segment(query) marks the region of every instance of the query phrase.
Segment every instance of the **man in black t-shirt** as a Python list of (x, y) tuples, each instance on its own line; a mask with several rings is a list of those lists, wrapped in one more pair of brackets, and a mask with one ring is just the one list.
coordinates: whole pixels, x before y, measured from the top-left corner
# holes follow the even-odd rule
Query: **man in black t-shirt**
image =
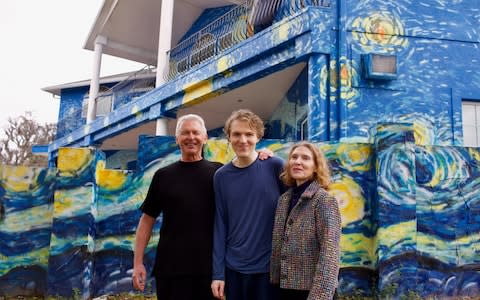
[(137, 227), (134, 252), (134, 265), (132, 278), (134, 287), (139, 290), (144, 291), (147, 273), (143, 261), (144, 253), (151, 235), (156, 218), (163, 212), (163, 221), (160, 233), (160, 239), (157, 247), (155, 263), (152, 274), (155, 278), (157, 286), (157, 298), (163, 300), (207, 300), (214, 299), (210, 287), (211, 280), (214, 208), (213, 174), (223, 164), (205, 160), (202, 156), (202, 149), (208, 138), (204, 121), (200, 116), (191, 114), (183, 116), (178, 119), (176, 130), (176, 141), (180, 148), (181, 154), (180, 160), (156, 171), (151, 182), (145, 201), (140, 208), (143, 213)]

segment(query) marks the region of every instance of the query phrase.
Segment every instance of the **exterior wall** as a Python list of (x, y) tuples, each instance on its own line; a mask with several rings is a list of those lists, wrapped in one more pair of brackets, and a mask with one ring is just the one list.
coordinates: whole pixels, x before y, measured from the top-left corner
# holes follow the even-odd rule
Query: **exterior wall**
[(74, 129), (78, 128), (84, 125), (86, 118), (81, 116), (81, 111), (84, 98), (85, 94), (88, 93), (89, 87), (88, 86), (84, 87), (77, 88), (71, 89), (65, 89), (61, 91), (61, 97), (59, 109), (59, 121), (65, 119), (69, 120), (65, 122), (59, 122), (57, 130), (57, 139), (64, 136), (70, 132)]
[[(342, 216), (340, 294), (347, 295), (413, 296), (480, 296), (479, 243), (480, 195), (476, 192), (480, 186), (479, 149), (450, 146), (423, 146), (416, 143), (413, 124), (381, 124), (376, 129), (377, 135), (375, 143), (317, 143), (331, 162), (334, 180), (331, 190), (339, 202)], [(39, 295), (68, 295), (79, 293), (84, 297), (130, 292), (134, 236), (139, 214), (138, 208), (144, 199), (154, 171), (179, 159), (179, 151), (172, 137), (142, 137), (138, 172), (105, 169), (104, 155), (88, 148), (61, 148), (57, 170), (26, 171), (21, 168), (1, 167), (1, 202), (5, 209), (5, 214), (0, 222), (0, 250), (2, 262), (0, 272), (0, 295), (34, 294)], [(227, 162), (234, 156), (225, 139), (210, 139), (205, 150), (206, 159)], [(284, 159), (292, 143), (275, 140), (262, 140), (258, 147), (267, 147)], [(147, 249), (146, 262), (149, 270), (152, 265), (161, 220), (156, 225), (152, 240)], [(34, 185), (34, 191), (43, 192), (41, 197), (29, 197)], [(150, 277), (147, 293), (153, 293), (154, 283)], [(48, 271), (48, 282), (44, 281)]]
[(94, 268), (94, 242), (96, 238), (95, 225), (97, 214), (97, 204), (98, 200), (97, 184), (95, 180), (96, 173), (100, 172), (104, 162), (104, 156), (101, 152), (97, 152), (93, 149), (85, 148), (74, 151), (64, 148), (59, 153), (54, 206), (52, 229), (48, 266), (48, 295), (57, 296), (69, 296), (74, 291), (87, 298), (92, 292), (91, 281)]
[[(416, 139), (424, 145), (462, 145), (461, 99), (480, 100), (480, 73), (476, 67), (480, 61), (479, 36), (480, 15), (475, 1), (462, 0), (449, 2), (414, 3), (406, 0), (387, 1), (377, 0), (339, 0), (330, 2), (330, 7), (302, 7), (303, 3), (314, 3), (309, 1), (283, 1), (274, 24), (216, 57), (205, 61), (201, 68), (193, 68), (178, 78), (157, 88), (128, 107), (119, 108), (106, 120), (94, 122), (84, 129), (59, 139), (48, 150), (55, 151), (66, 144), (73, 146), (84, 146), (88, 143), (95, 144), (94, 138), (116, 134), (153, 119), (163, 117), (171, 117), (179, 108), (197, 104), (298, 63), (308, 63), (307, 96), (308, 110), (308, 133), (311, 140), (317, 141), (373, 143), (378, 122), (414, 123)], [(389, 81), (365, 80), (362, 55), (369, 53), (389, 54), (396, 55), (398, 62), (398, 78)], [(185, 39), (222, 12), (226, 7), (204, 11), (186, 35)], [(290, 122), (283, 115), (274, 117), (282, 126)], [(285, 133), (275, 132), (276, 136), (288, 137)], [(131, 118), (134, 112), (135, 120)]]
[(54, 194), (56, 182), (54, 169), (0, 166), (0, 204), (3, 212), (0, 216), (0, 295), (24, 295), (35, 294), (42, 295), (47, 293), (47, 272), (49, 253), (49, 248), (52, 231), (52, 219), (54, 204)]
[[(400, 0), (394, 1), (359, 1), (341, 0), (337, 2), (341, 16), (338, 55), (336, 65), (340, 64), (340, 78), (341, 88), (338, 118), (332, 118), (340, 127), (340, 137), (342, 141), (373, 142), (377, 122), (409, 122), (414, 124), (416, 137), (422, 144), (447, 145), (462, 145), (461, 98), (475, 97), (479, 100), (480, 73), (477, 66), (480, 59), (479, 43), (480, 37), (478, 30), (480, 23), (478, 4), (474, 1), (449, 1), (431, 2), (423, 4)], [(367, 53), (393, 54), (397, 56), (398, 64), (398, 78), (390, 81), (379, 81), (365, 80), (363, 76), (361, 55)]]

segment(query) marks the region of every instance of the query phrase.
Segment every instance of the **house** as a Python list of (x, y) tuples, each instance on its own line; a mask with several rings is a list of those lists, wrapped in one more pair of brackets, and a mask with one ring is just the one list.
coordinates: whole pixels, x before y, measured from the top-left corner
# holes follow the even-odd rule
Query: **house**
[[(478, 10), (465, 0), (443, 5), (415, 5), (400, 1), (387, 4), (382, 1), (369, 2), (331, 1), (245, 1), (241, 0), (211, 1), (149, 1), (134, 5), (124, 1), (105, 1), (85, 43), (85, 48), (95, 51), (95, 62), (100, 66), (102, 53), (140, 62), (156, 68), (156, 83), (150, 92), (132, 101), (104, 101), (101, 88), (109, 88), (99, 84), (99, 68), (94, 69), (91, 84), (83, 85), (90, 90), (82, 96), (89, 101), (76, 102), (76, 110), (83, 106), (84, 116), (66, 130), (60, 126), (60, 135), (49, 148), (52, 159), (60, 146), (95, 146), (101, 149), (127, 148), (137, 149), (137, 134), (171, 135), (176, 117), (188, 113), (198, 113), (205, 117), (209, 131), (219, 129), (233, 108), (248, 107), (258, 113), (268, 124), (267, 138), (296, 140), (306, 138), (317, 141), (353, 141), (372, 142), (376, 124), (380, 122), (412, 122), (425, 144), (444, 145), (460, 145), (479, 146), (478, 122), (467, 116), (478, 114), (478, 76), (475, 66), (478, 62)], [(59, 120), (67, 118), (72, 101), (66, 96), (61, 99)], [(54, 88), (46, 90), (55, 94), (59, 92)]]
[[(339, 288), (340, 294), (387, 297), (459, 297), (480, 295), (479, 245), (480, 219), (480, 154), (477, 148), (480, 144), (480, 10), (476, 1), (340, 0), (166, 0), (121, 1), (105, 0), (86, 41), (85, 48), (93, 51), (95, 63), (91, 81), (62, 84), (44, 90), (61, 96), (58, 136), (48, 148), (50, 167), (58, 169), (56, 179), (30, 171), (32, 181), (55, 187), (55, 204), (50, 231), (48, 258), (47, 295), (67, 295), (82, 281), (81, 292), (85, 297), (131, 290), (129, 279), (130, 245), (138, 204), (153, 170), (176, 158), (172, 136), (176, 118), (187, 113), (197, 113), (204, 117), (211, 139), (206, 156), (225, 159), (222, 126), (228, 115), (237, 108), (249, 108), (262, 117), (266, 124), (265, 144), (283, 156), (291, 143), (305, 139), (318, 143), (329, 159), (335, 174), (332, 190), (341, 202), (342, 222), (342, 265)], [(138, 72), (100, 78), (99, 70), (103, 53), (143, 63), (146, 67)], [(9, 188), (7, 175), (1, 178), (6, 220), (15, 211), (12, 200), (22, 189)], [(7, 271), (0, 269), (0, 286), (15, 286), (6, 274), (21, 264), (9, 263)], [(79, 230), (74, 234), (65, 228), (72, 225)], [(9, 226), (4, 234), (7, 238), (15, 226)], [(12, 250), (11, 245), (0, 245), (0, 249)], [(126, 224), (113, 229), (111, 224)], [(0, 174), (15, 174), (7, 170)]]

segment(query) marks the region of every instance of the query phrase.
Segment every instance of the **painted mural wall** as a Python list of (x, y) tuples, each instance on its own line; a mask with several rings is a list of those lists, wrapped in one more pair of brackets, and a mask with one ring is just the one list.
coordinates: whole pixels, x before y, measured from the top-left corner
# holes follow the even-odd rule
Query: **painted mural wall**
[(24, 293), (45, 295), (47, 284), (47, 273), (50, 242), (52, 230), (52, 219), (54, 203), (54, 194), (56, 182), (55, 170), (49, 169), (5, 166), (1, 165), (0, 170), (0, 205), (2, 209), (0, 216), (0, 295), (20, 295)]
[[(480, 73), (477, 66), (480, 59), (479, 43), (480, 39), (480, 14), (478, 1), (428, 1), (424, 2), (367, 0), (363, 1), (346, 1), (336, 1), (342, 18), (339, 22), (340, 26), (338, 56), (330, 62), (332, 71), (339, 65), (339, 82), (331, 82), (332, 86), (341, 85), (340, 98), (332, 99), (338, 105), (339, 115), (331, 121), (337, 122), (340, 127), (341, 141), (372, 142), (375, 136), (376, 124), (380, 122), (413, 123), (419, 136), (419, 143), (433, 145), (462, 145), (462, 127), (461, 104), (462, 99), (475, 99), (480, 102)], [(397, 78), (392, 80), (366, 80), (364, 74), (364, 55), (371, 53), (395, 55), (397, 60)]]
[[(332, 192), (340, 203), (342, 218), (342, 259), (339, 292), (345, 295), (428, 297), (480, 296), (480, 182), (480, 149), (462, 147), (461, 99), (480, 99), (479, 45), (480, 11), (478, 3), (469, 0), (412, 2), (405, 0), (391, 1), (367, 0), (357, 1), (331, 1), (329, 8), (318, 8), (308, 12), (309, 20), (303, 23), (305, 16), (277, 25), (264, 39), (258, 38), (252, 42), (251, 52), (245, 52), (241, 57), (253, 64), (242, 72), (229, 72), (238, 59), (231, 53), (220, 58), (217, 66), (205, 68), (209, 75), (228, 73), (223, 82), (206, 80), (207, 90), (199, 95), (194, 91), (170, 102), (171, 106), (197, 103), (198, 99), (240, 86), (282, 69), (280, 64), (308, 63), (268, 122), (269, 136), (283, 140), (264, 140), (259, 147), (268, 147), (284, 159), (292, 140), (299, 138), (305, 116), (308, 121), (307, 134), (327, 155), (333, 170), (334, 180)], [(67, 296), (78, 293), (85, 297), (130, 292), (134, 234), (141, 204), (155, 170), (177, 160), (180, 154), (172, 138), (142, 136), (135, 170), (107, 170), (105, 154), (88, 148), (60, 148), (56, 170), (0, 166), (0, 295), (38, 295)], [(366, 80), (363, 74), (363, 55), (371, 53), (397, 55), (398, 78), (386, 81)], [(211, 139), (206, 150), (207, 159), (228, 162), (233, 154), (223, 139)], [(279, 22), (302, 9), (299, 1), (285, 1), (276, 18)], [(61, 115), (80, 103), (84, 93), (76, 92), (69, 101), (62, 96)], [(161, 218), (146, 254), (147, 266), (152, 266)], [(200, 27), (220, 11), (212, 10), (206, 12), (195, 24)], [(253, 52), (272, 46), (268, 54), (254, 58)], [(147, 293), (153, 293), (154, 282), (149, 280)], [(308, 26), (312, 29), (306, 32), (301, 29)]]
[[(464, 295), (480, 297), (480, 243), (479, 239), (480, 197), (478, 190), (480, 183), (480, 149), (451, 146), (422, 146), (417, 143), (413, 124), (381, 124), (376, 129), (377, 135), (375, 143), (319, 143), (318, 145), (326, 154), (332, 167), (334, 180), (331, 190), (339, 202), (342, 216), (340, 295), (381, 295), (457, 296)], [(143, 137), (137, 172), (105, 169), (105, 156), (100, 152), (86, 148), (62, 148), (59, 157), (58, 168), (54, 170), (6, 167), (1, 168), (1, 202), (6, 212), (0, 222), (0, 295), (35, 295), (67, 296), (77, 293), (85, 297), (132, 292), (131, 277), (135, 228), (140, 216), (138, 209), (144, 198), (150, 181), (156, 169), (178, 160), (179, 152), (172, 137)], [(204, 153), (207, 159), (226, 162), (234, 156), (224, 139), (210, 139)], [(267, 147), (284, 159), (292, 143), (274, 140), (263, 140), (258, 147)], [(161, 218), (155, 227), (155, 233), (147, 249), (146, 264), (151, 269)], [(147, 293), (154, 293), (154, 282), (149, 280)]]

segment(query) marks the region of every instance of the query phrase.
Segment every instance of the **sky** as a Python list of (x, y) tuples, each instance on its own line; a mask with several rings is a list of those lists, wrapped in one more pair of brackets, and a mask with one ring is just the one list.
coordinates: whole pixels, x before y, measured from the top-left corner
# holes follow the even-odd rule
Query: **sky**
[[(99, 10), (104, 0), (0, 0), (0, 39), (2, 47), (0, 49), (0, 132), (6, 127), (8, 118), (14, 118), (23, 114), (27, 111), (32, 112), (33, 118), (42, 124), (48, 122), (57, 122), (60, 99), (40, 89), (43, 88), (92, 78), (93, 62), (93, 51), (82, 49)], [(144, 65), (106, 55), (102, 55), (101, 77), (123, 72), (141, 69)]]

